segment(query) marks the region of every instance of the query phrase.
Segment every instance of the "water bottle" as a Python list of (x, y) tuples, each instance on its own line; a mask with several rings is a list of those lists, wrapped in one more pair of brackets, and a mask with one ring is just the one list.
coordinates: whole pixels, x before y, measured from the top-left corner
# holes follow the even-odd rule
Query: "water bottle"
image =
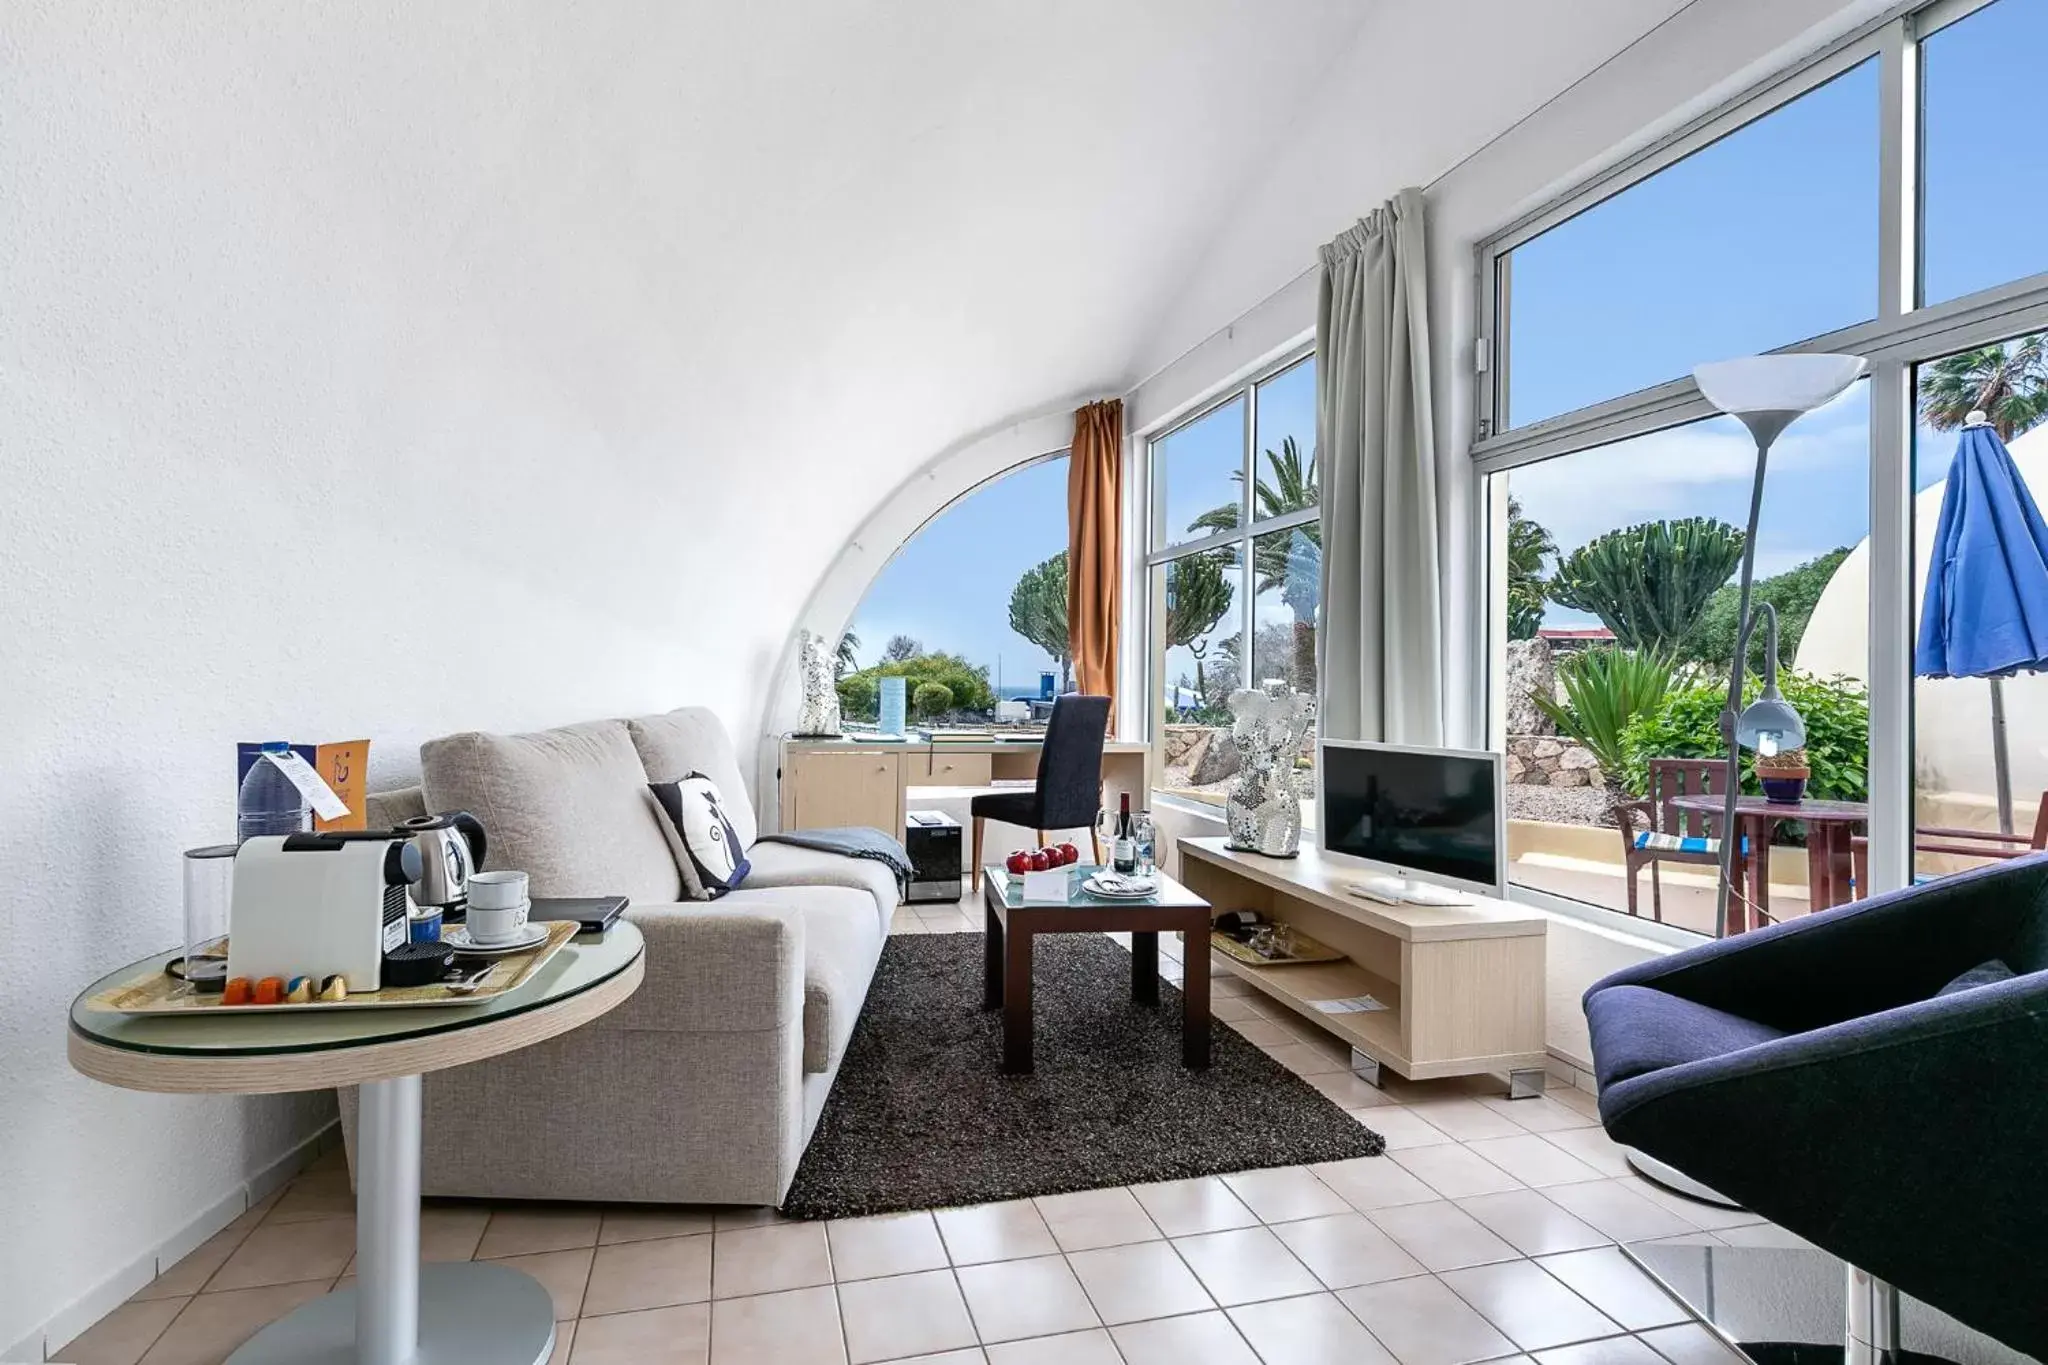
[(1134, 832), (1136, 875), (1144, 879), (1149, 879), (1156, 874), (1156, 827), (1148, 811), (1140, 811), (1135, 819)]
[[(310, 804), (293, 782), (267, 757), (260, 757), (251, 766), (239, 788), (237, 806), (238, 840), (264, 835), (286, 835), (300, 832), (305, 828)], [(262, 745), (263, 755), (290, 753), (290, 745), (281, 741)]]

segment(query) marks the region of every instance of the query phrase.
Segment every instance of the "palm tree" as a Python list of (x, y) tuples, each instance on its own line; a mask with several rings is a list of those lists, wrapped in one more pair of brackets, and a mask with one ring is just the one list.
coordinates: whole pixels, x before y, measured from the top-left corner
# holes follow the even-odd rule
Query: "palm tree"
[(834, 667), (835, 679), (858, 670), (857, 651), (861, 642), (856, 632), (849, 629), (840, 638), (837, 648)]
[(2035, 333), (2012, 342), (1966, 351), (1933, 362), (1922, 369), (1919, 387), (1921, 419), (1936, 430), (1954, 430), (1965, 424), (1969, 411), (1982, 409), (2003, 442), (2048, 418), (2048, 333)]
[[(1276, 589), (1294, 617), (1294, 642), (1290, 684), (1304, 691), (1315, 691), (1315, 630), (1320, 601), (1322, 538), (1320, 521), (1254, 537), (1252, 560), (1259, 595)], [(1280, 451), (1265, 450), (1265, 468), (1253, 482), (1252, 499), (1255, 522), (1262, 522), (1317, 507), (1320, 501), (1315, 451), (1304, 458), (1296, 439), (1284, 437)], [(1237, 502), (1210, 509), (1190, 522), (1187, 530), (1213, 533), (1238, 529), (1240, 513)], [(1242, 485), (1244, 475), (1241, 470), (1231, 476)]]
[(1558, 551), (1554, 539), (1541, 524), (1525, 517), (1518, 499), (1510, 495), (1508, 502), (1507, 590), (1509, 638), (1517, 640), (1533, 639), (1540, 629), (1547, 592), (1543, 571), (1546, 560)]

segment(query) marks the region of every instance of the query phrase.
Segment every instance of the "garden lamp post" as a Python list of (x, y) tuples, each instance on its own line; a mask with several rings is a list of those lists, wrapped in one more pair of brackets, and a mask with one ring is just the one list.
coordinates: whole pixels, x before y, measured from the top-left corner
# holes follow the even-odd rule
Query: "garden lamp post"
[(1798, 746), (1804, 743), (1803, 723), (1776, 689), (1775, 613), (1766, 606), (1769, 679), (1764, 695), (1745, 712), (1741, 707), (1742, 686), (1747, 664), (1747, 643), (1754, 624), (1751, 597), (1759, 518), (1769, 452), (1776, 439), (1798, 418), (1840, 395), (1867, 370), (1862, 357), (1833, 354), (1773, 354), (1706, 364), (1693, 370), (1700, 393), (1718, 409), (1741, 420), (1756, 442), (1757, 456), (1739, 576), (1738, 630), (1722, 727), (1727, 753), (1716, 916), (1716, 937), (1727, 934), (1734, 861), (1739, 843), (1736, 815), (1740, 786), (1740, 753), (1745, 744), (1767, 754)]

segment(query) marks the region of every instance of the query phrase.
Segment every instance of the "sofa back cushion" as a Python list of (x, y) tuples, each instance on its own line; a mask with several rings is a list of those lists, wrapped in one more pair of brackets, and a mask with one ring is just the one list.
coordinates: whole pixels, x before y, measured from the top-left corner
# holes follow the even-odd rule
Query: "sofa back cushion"
[(752, 847), (758, 836), (758, 824), (733, 746), (716, 714), (704, 707), (684, 707), (665, 713), (634, 718), (625, 722), (645, 772), (645, 781), (655, 784), (682, 780), (697, 772), (717, 786), (723, 809), (739, 839), (741, 853)]
[(526, 870), (533, 894), (547, 896), (627, 895), (638, 903), (676, 902), (682, 882), (647, 787), (647, 777), (625, 721), (606, 719), (536, 733), (510, 736), (468, 732), (430, 741), (421, 747), (422, 787), (430, 811), (469, 810), (483, 822), (489, 835), (488, 867)]

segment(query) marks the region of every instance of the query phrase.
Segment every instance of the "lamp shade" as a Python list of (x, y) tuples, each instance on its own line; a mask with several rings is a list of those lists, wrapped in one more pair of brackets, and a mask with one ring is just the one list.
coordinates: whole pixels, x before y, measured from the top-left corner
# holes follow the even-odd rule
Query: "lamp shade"
[(1765, 756), (1772, 756), (1805, 746), (1806, 736), (1802, 718), (1774, 687), (1768, 687), (1761, 696), (1742, 711), (1737, 722), (1737, 740), (1740, 745)]
[(1692, 372), (1702, 394), (1721, 411), (1735, 415), (1769, 412), (1799, 415), (1820, 406), (1845, 391), (1868, 367), (1862, 356), (1800, 353), (1763, 355), (1701, 365)]

